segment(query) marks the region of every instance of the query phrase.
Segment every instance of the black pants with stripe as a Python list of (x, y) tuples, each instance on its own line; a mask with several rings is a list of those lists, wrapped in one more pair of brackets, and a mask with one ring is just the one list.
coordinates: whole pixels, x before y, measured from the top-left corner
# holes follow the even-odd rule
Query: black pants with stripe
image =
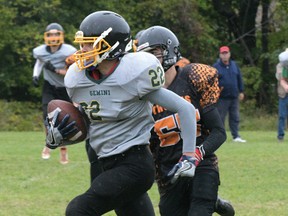
[(148, 196), (147, 192), (153, 184), (155, 176), (155, 170), (152, 156), (148, 147), (148, 145), (141, 145), (132, 147), (125, 152), (121, 154), (102, 159), (98, 159), (92, 148), (86, 145), (89, 159), (91, 164), (91, 186), (85, 193), (74, 198), (68, 205), (66, 211), (66, 216), (86, 216), (90, 215), (96, 216), (101, 215), (114, 209), (118, 216), (154, 216), (155, 214), (150, 198)]

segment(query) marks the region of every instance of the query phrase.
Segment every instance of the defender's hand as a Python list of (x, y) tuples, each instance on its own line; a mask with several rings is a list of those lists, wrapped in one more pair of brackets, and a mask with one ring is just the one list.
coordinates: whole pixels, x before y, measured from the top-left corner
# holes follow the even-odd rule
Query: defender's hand
[(202, 161), (205, 154), (205, 151), (203, 145), (199, 145), (201, 146), (196, 146), (195, 155), (196, 162), (195, 163), (196, 167), (198, 166), (201, 161)]
[(60, 123), (58, 118), (60, 111), (56, 110), (54, 115), (51, 121), (49, 121), (48, 117), (46, 120), (47, 129), (46, 146), (51, 149), (54, 149), (61, 145), (62, 142), (70, 135), (76, 132), (77, 130), (77, 128), (75, 126), (75, 121), (70, 122), (72, 123), (67, 124), (68, 121), (70, 116), (71, 115), (67, 114), (65, 115), (61, 122)]
[(179, 177), (194, 177), (195, 173), (196, 165), (196, 158), (184, 155), (183, 155), (178, 163), (175, 165), (174, 166), (168, 174), (168, 178), (169, 176), (171, 179), (170, 181), (172, 184), (176, 182)]

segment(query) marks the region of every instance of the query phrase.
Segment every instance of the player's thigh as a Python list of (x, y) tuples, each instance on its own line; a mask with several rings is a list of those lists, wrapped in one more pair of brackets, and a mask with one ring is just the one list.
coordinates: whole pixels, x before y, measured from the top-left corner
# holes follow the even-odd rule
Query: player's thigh
[(177, 180), (174, 184), (169, 186), (166, 190), (166, 191), (162, 190), (163, 193), (161, 194), (160, 198), (159, 209), (161, 216), (187, 216), (187, 215), (189, 208), (189, 200), (191, 188), (192, 183), (193, 185), (193, 180), (194, 179), (186, 177), (188, 178), (181, 178)]
[(154, 181), (155, 174), (155, 170), (152, 156), (147, 147), (145, 150), (125, 153), (123, 159), (121, 156), (116, 158), (116, 160), (112, 158), (108, 161), (104, 161), (100, 159), (104, 172), (97, 176), (93, 181), (92, 186), (98, 195), (102, 196), (108, 196), (113, 199), (114, 197), (118, 197), (120, 195), (128, 198), (134, 196), (134, 198), (139, 196), (149, 190), (152, 185)]
[(95, 197), (100, 197), (102, 201), (105, 200), (109, 203), (114, 203), (113, 207), (119, 207), (133, 201), (140, 196), (150, 189), (154, 182), (155, 174), (155, 170), (152, 156), (148, 149), (142, 147), (141, 150), (132, 150), (125, 152), (123, 158), (122, 156), (116, 157), (116, 160), (112, 158), (107, 161), (100, 161), (102, 164), (104, 172), (97, 176), (92, 183), (90, 192), (93, 193)]
[(213, 169), (202, 169), (196, 171), (194, 178), (192, 193), (191, 195), (190, 202), (189, 216), (199, 215), (204, 216), (209, 216), (213, 214), (215, 205), (217, 198), (219, 183), (220, 185), (219, 175), (218, 171), (217, 171)]
[(152, 186), (154, 177), (154, 173), (149, 171), (142, 170), (144, 174), (139, 174), (134, 169), (141, 167), (136, 164), (133, 166), (131, 166), (128, 161), (126, 164), (116, 165), (115, 167), (105, 171), (96, 177), (93, 181), (89, 189), (83, 194), (74, 198), (69, 204), (66, 210), (66, 215), (72, 216), (89, 215), (101, 215), (112, 210), (120, 208), (134, 202), (134, 201), (148, 190)]
[(67, 215), (80, 215), (84, 214), (89, 211), (89, 215), (100, 215), (105, 213), (114, 209), (118, 209), (132, 202), (150, 189), (154, 181), (155, 175), (155, 170), (152, 156), (147, 147), (144, 146), (140, 148), (136, 147), (119, 155), (105, 159), (99, 160), (100, 164), (104, 171), (94, 179), (89, 189), (83, 194), (73, 199), (67, 207)]
[(144, 194), (134, 200), (134, 201), (122, 206), (118, 209), (115, 210), (117, 216), (136, 216), (134, 215), (141, 216), (153, 216), (155, 215), (154, 208), (150, 199), (147, 193), (144, 193)]

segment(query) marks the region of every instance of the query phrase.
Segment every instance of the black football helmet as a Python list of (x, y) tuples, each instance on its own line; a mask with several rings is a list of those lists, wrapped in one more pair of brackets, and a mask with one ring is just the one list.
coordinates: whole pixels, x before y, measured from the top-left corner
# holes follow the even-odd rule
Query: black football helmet
[(160, 26), (152, 26), (141, 33), (141, 34), (138, 39), (137, 37), (138, 43), (137, 51), (149, 51), (154, 49), (157, 47), (161, 47), (163, 51), (162, 54), (163, 60), (162, 65), (165, 71), (166, 71), (178, 61), (181, 55), (179, 49), (180, 44), (179, 43), (178, 39), (174, 33), (170, 30), (164, 27)]
[[(80, 44), (80, 50), (74, 54), (77, 66), (81, 69), (87, 68), (93, 65), (94, 66), (101, 62), (105, 59), (111, 60), (116, 58), (120, 56), (131, 49), (132, 49), (132, 44), (130, 27), (124, 18), (118, 14), (110, 11), (98, 11), (89, 15), (84, 19), (80, 25), (80, 29), (76, 33), (74, 42)], [(93, 50), (89, 51), (82, 51), (83, 43), (93, 44)]]
[(58, 46), (63, 43), (64, 43), (64, 32), (63, 28), (60, 24), (56, 23), (52, 23), (47, 26), (45, 31), (44, 34), (44, 40), (46, 45), (49, 46)]

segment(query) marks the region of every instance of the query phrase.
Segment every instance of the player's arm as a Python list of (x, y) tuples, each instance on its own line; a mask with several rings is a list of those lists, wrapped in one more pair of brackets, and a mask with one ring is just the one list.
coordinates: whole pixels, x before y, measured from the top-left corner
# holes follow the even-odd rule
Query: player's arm
[(64, 76), (66, 75), (67, 69), (66, 67), (62, 69), (58, 69), (49, 61), (44, 64), (44, 68), (54, 73)]
[(196, 111), (194, 106), (173, 92), (163, 88), (161, 88), (148, 94), (144, 98), (148, 100), (154, 104), (157, 104), (173, 112), (178, 113), (180, 119), (180, 123), (181, 133), (183, 141), (183, 155), (180, 159), (178, 163), (174, 166), (170, 172), (169, 171), (168, 177), (171, 178), (171, 183), (174, 183), (180, 177), (193, 177), (195, 173), (196, 165), (195, 151), (196, 141)]
[(42, 70), (44, 63), (45, 62), (43, 62), (38, 59), (37, 59), (34, 66), (33, 71), (32, 81), (34, 86), (37, 87), (39, 86), (39, 77), (42, 71)]
[[(205, 126), (209, 131), (209, 135), (201, 145), (203, 146), (203, 151), (201, 153), (209, 155), (210, 154), (214, 152), (225, 142), (226, 138), (227, 138), (225, 129), (222, 121), (218, 111), (216, 107), (214, 107), (209, 109), (209, 111), (203, 113), (201, 116), (202, 121)], [(203, 154), (202, 157), (204, 156)]]
[(39, 77), (42, 71), (43, 65), (44, 67), (44, 62), (40, 61), (42, 60), (37, 59), (34, 66), (33, 71), (33, 78), (34, 76)]
[(153, 104), (157, 104), (173, 112), (178, 113), (180, 119), (180, 123), (181, 133), (183, 141), (183, 154), (188, 154), (195, 152), (196, 140), (196, 111), (194, 106), (173, 92), (163, 88), (161, 88), (148, 94), (144, 98), (148, 100)]
[(202, 108), (201, 116), (202, 122), (209, 131), (209, 136), (205, 140), (196, 150), (197, 157), (199, 162), (202, 160), (205, 154), (210, 154), (217, 150), (226, 140), (226, 134), (224, 126), (220, 116), (216, 107), (216, 104), (218, 101), (220, 93), (217, 70), (207, 65), (199, 64), (194, 71), (189, 72), (196, 74), (196, 80), (191, 80), (193, 87), (195, 87), (200, 99), (200, 104)]

